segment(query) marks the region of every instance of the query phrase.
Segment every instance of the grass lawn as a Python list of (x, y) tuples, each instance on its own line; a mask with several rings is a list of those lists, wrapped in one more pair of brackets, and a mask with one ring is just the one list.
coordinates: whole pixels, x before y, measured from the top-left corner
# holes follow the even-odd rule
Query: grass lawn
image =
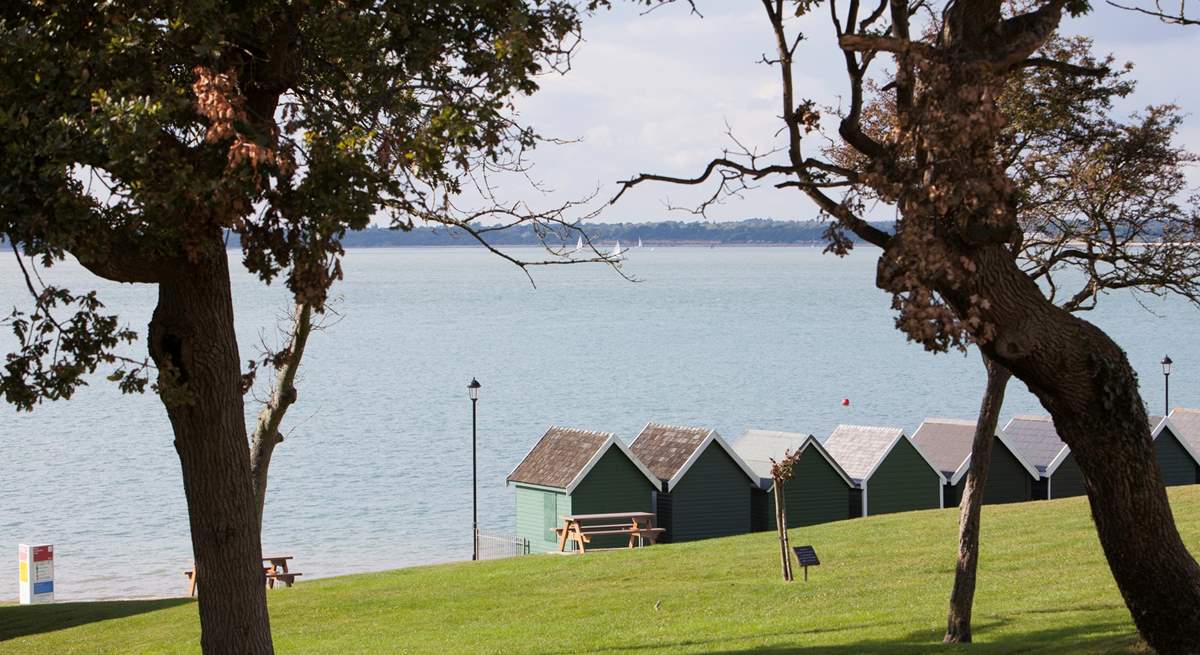
[[(952, 583), (957, 510), (929, 511), (868, 518), (791, 531), (794, 545), (814, 544), (823, 564), (810, 571), (810, 582), (783, 583), (779, 578), (777, 541), (772, 533), (582, 556), (533, 556), (493, 562), (441, 565), (310, 581), (268, 593), (278, 653), (692, 653), (975, 653), (1145, 653), (1104, 562), (1084, 498), (985, 507), (980, 578), (975, 611), (975, 645), (951, 648), (940, 645), (948, 593)], [(195, 602), (183, 599), (0, 607), (0, 653), (198, 653), (198, 622)], [(1200, 539), (1200, 486), (1171, 489), (1171, 499), (1181, 530), (1189, 544)]]

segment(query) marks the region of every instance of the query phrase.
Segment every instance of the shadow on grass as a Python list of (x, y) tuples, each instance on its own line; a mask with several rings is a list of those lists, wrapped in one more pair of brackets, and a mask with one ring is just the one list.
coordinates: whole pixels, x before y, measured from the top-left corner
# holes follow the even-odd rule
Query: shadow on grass
[(173, 598), (169, 599), (59, 603), (40, 605), (22, 605), (0, 606), (0, 642), (19, 637), (50, 632), (86, 624), (151, 612), (193, 602), (186, 598)]
[[(786, 642), (790, 637), (798, 641), (805, 637), (826, 633), (849, 632), (853, 630), (821, 628), (789, 630), (758, 634), (744, 640), (745, 646), (737, 646), (739, 639), (727, 637), (705, 639), (699, 635), (694, 639), (603, 646), (595, 649), (574, 649), (552, 653), (591, 653), (659, 651), (671, 652), (684, 649), (697, 649), (710, 655), (730, 655), (752, 653), (770, 655), (800, 654), (843, 655), (921, 655), (932, 653), (1006, 654), (1011, 653), (1142, 653), (1147, 652), (1127, 621), (1090, 621), (1056, 628), (1007, 634), (997, 642), (980, 641), (972, 644), (951, 645), (940, 643), (941, 633), (927, 630), (904, 633), (899, 625), (894, 639), (854, 641), (840, 644), (818, 644), (808, 645), (781, 643), (770, 645), (749, 645), (753, 640), (764, 639)], [(976, 621), (976, 638), (986, 640), (988, 632), (1002, 625), (1012, 622), (1012, 618), (995, 618), (985, 621)]]

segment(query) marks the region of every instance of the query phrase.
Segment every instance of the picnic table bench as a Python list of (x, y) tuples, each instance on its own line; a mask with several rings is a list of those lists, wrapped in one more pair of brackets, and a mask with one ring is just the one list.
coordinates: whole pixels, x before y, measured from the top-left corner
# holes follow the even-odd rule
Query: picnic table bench
[[(276, 581), (282, 582), (288, 587), (293, 586), (296, 577), (303, 575), (299, 572), (292, 572), (288, 570), (288, 561), (293, 559), (293, 556), (277, 556), (262, 556), (264, 580), (264, 584), (273, 589)], [(189, 596), (195, 596), (198, 581), (196, 571), (194, 567), (183, 572), (189, 581)]]
[(652, 545), (665, 530), (653, 526), (654, 514), (647, 512), (618, 512), (616, 513), (562, 515), (563, 527), (553, 529), (558, 539), (559, 552), (565, 552), (568, 542), (573, 543), (581, 554), (587, 552), (587, 545), (596, 536), (628, 535), (627, 549), (643, 545), (647, 539)]

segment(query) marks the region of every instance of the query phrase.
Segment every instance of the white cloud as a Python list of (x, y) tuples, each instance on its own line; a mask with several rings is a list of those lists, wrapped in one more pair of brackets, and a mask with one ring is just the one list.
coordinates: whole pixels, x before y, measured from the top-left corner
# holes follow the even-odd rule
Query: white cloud
[[(560, 147), (541, 147), (535, 154), (535, 173), (556, 190), (553, 199), (581, 198), (600, 186), (604, 200), (617, 191), (617, 181), (645, 171), (690, 177), (732, 144), (725, 133), (727, 123), (746, 145), (766, 149), (779, 142), (780, 86), (777, 69), (757, 62), (773, 43), (767, 22), (755, 5), (712, 0), (700, 3), (705, 19), (692, 17), (682, 5), (669, 5), (644, 16), (628, 4), (588, 19), (570, 74), (544, 77), (542, 91), (520, 103), (523, 118), (546, 135), (583, 141)], [(1114, 51), (1120, 60), (1133, 59), (1137, 65), (1134, 75), (1142, 84), (1124, 112), (1155, 102), (1175, 101), (1200, 112), (1200, 90), (1179, 71), (1200, 49), (1200, 31), (1169, 28), (1106, 7), (1082, 20), (1065, 20), (1064, 29), (1094, 34), (1098, 51)], [(824, 11), (789, 22), (789, 27), (802, 29), (807, 37), (798, 50), (795, 86), (801, 95), (836, 108), (846, 87), (844, 67)], [(679, 218), (664, 211), (663, 199), (682, 205), (707, 197), (713, 188), (682, 188), (665, 185), (650, 185), (627, 194), (618, 205), (607, 210), (602, 220)], [(761, 216), (808, 218), (816, 211), (800, 194), (765, 188), (714, 210), (715, 219)], [(1188, 145), (1200, 149), (1197, 118), (1189, 115), (1183, 138)], [(528, 187), (513, 185), (506, 187), (509, 196), (520, 196)]]

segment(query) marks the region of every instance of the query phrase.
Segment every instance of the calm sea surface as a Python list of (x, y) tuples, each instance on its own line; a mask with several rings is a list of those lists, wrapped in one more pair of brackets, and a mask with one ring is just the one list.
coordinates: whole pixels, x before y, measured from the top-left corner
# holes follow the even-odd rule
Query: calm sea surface
[[(844, 260), (821, 255), (818, 248), (645, 248), (633, 251), (623, 269), (640, 280), (636, 285), (597, 265), (535, 270), (536, 290), (517, 269), (478, 249), (355, 250), (346, 258), (339, 322), (312, 337), (298, 387), (300, 398), (285, 422), (286, 441), (274, 453), (267, 503), (263, 550), (290, 553), (306, 578), (470, 558), (471, 461), (469, 379), (479, 378), (480, 517), (484, 530), (513, 532), (513, 497), (503, 479), (551, 423), (615, 432), (628, 441), (649, 420), (713, 426), (731, 441), (749, 426), (811, 432), (823, 437), (842, 421), (916, 428), (925, 416), (972, 418), (984, 383), (977, 354), (929, 355), (894, 331), (888, 297), (873, 287), (875, 250), (863, 250)], [(166, 413), (155, 396), (125, 396), (99, 378), (70, 401), (43, 405), (30, 414), (0, 409), (0, 601), (17, 597), (16, 544), (25, 540), (56, 545), (56, 598), (69, 599), (181, 594), (191, 556), (181, 479)], [(1172, 405), (1200, 405), (1200, 352), (1196, 310), (1177, 300), (1138, 302), (1125, 293), (1105, 298), (1091, 317), (1125, 348), (1143, 380), (1143, 396), (1156, 413), (1163, 403), (1160, 358), (1167, 352), (1173, 357)], [(261, 341), (277, 342), (276, 321), (289, 310), (287, 293), (238, 272), (233, 283), (242, 359), (252, 358)], [(46, 281), (99, 290), (106, 304), (143, 333), (156, 300), (153, 287), (104, 284), (72, 264), (49, 270)], [(0, 310), (29, 305), (11, 258), (0, 258)], [(1003, 418), (1043, 411), (1021, 383), (1013, 382)], [(13, 343), (7, 331), (0, 339), (4, 353)], [(248, 422), (259, 408), (249, 401)]]

